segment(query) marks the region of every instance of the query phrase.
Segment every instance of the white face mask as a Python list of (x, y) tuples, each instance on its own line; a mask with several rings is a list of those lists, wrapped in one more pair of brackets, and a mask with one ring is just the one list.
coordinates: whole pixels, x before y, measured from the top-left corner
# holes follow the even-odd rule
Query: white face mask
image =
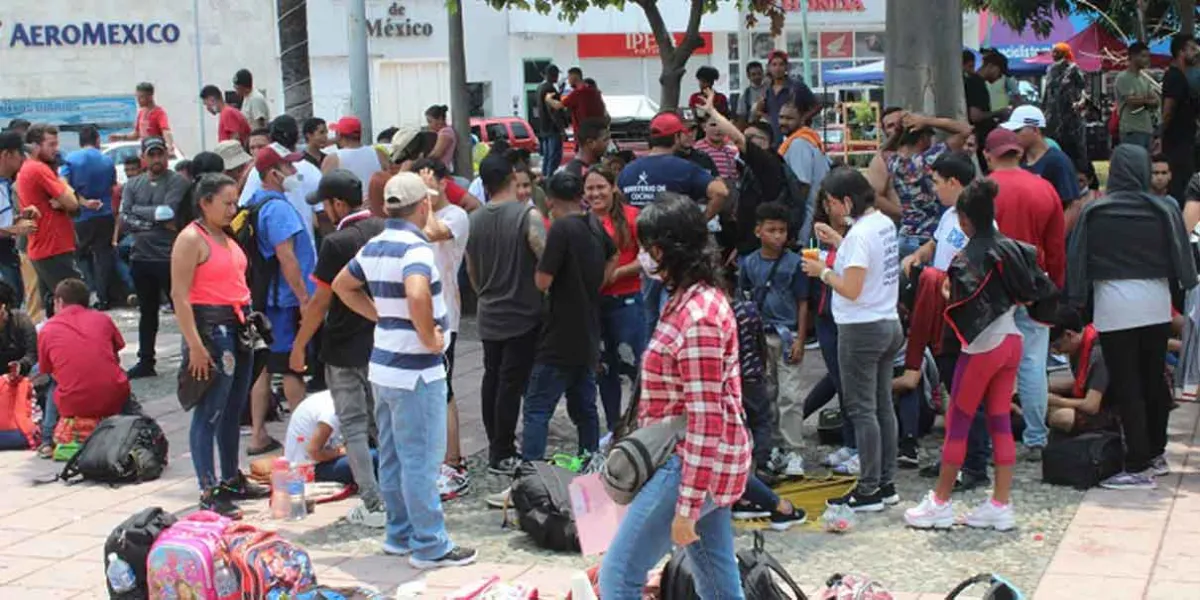
[(296, 175), (289, 175), (283, 180), (282, 187), (286, 193), (292, 193), (296, 191), (301, 187), (302, 183), (301, 179)]
[(661, 280), (661, 277), (656, 272), (658, 269), (658, 264), (649, 253), (645, 249), (641, 249), (637, 256), (638, 261), (646, 275), (652, 279)]

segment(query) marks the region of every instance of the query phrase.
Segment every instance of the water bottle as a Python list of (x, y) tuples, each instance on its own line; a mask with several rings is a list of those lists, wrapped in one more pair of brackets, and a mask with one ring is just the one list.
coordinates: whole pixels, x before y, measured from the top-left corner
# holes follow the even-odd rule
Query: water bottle
[(218, 600), (235, 600), (241, 598), (241, 589), (237, 578), (224, 559), (217, 559), (214, 571), (214, 581)]
[(297, 468), (290, 471), (287, 487), (288, 495), (288, 504), (289, 508), (288, 519), (294, 521), (303, 520), (307, 515), (307, 507), (305, 499), (305, 481), (301, 472)]
[(288, 502), (288, 482), (290, 478), (290, 466), (287, 459), (283, 457), (278, 457), (272, 462), (271, 481), (271, 494), (270, 505), (273, 518), (281, 520), (288, 518), (289, 511)]
[(136, 585), (136, 577), (132, 568), (129, 564), (114, 553), (110, 553), (107, 558), (109, 563), (106, 572), (107, 580), (113, 591), (117, 593), (125, 593), (133, 590)]

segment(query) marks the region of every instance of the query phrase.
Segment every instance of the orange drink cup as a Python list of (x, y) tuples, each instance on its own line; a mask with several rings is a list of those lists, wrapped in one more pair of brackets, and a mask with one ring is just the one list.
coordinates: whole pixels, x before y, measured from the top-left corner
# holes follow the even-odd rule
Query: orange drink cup
[(806, 259), (816, 260), (820, 260), (820, 252), (819, 248), (803, 248), (802, 251), (802, 256)]

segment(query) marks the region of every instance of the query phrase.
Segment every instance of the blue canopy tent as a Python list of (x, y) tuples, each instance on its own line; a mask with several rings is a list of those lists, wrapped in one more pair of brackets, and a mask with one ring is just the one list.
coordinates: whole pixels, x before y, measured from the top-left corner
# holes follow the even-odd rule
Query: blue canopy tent
[(822, 82), (826, 85), (837, 85), (855, 83), (882, 83), (884, 79), (884, 59), (874, 62), (847, 68), (825, 70), (822, 74)]

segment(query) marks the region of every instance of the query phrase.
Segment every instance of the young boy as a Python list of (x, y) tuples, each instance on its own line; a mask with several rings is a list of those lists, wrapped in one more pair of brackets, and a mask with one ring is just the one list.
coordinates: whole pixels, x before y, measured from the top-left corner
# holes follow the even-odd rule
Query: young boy
[(1169, 188), (1172, 175), (1170, 165), (1166, 157), (1158, 153), (1152, 159), (1152, 169), (1150, 185), (1150, 193), (1165, 198), (1171, 198)]
[(947, 153), (938, 158), (932, 166), (934, 187), (940, 203), (946, 208), (941, 217), (933, 238), (918, 248), (918, 250), (903, 259), (902, 268), (907, 275), (914, 265), (928, 264), (942, 271), (947, 270), (953, 256), (965, 246), (968, 240), (958, 223), (957, 211), (955, 207), (959, 196), (965, 186), (973, 180), (975, 175), (974, 167), (967, 154)]
[(1119, 425), (1115, 414), (1102, 400), (1108, 385), (1108, 373), (1094, 327), (1090, 325), (1084, 326), (1078, 312), (1064, 307), (1059, 310), (1056, 326), (1051, 331), (1052, 348), (1055, 352), (1068, 356), (1072, 366), (1073, 380), (1068, 383), (1051, 383), (1048, 399), (1049, 411), (1047, 421), (1051, 428), (1073, 434), (1102, 430), (1118, 430)]
[(801, 393), (801, 366), (807, 322), (808, 279), (802, 270), (800, 256), (784, 247), (788, 237), (789, 211), (777, 202), (758, 206), (755, 233), (761, 243), (760, 249), (739, 260), (739, 290), (748, 294), (758, 308), (766, 329), (766, 369), (767, 397), (774, 400), (776, 421), (775, 446), (778, 452), (772, 452), (771, 469), (788, 477), (804, 476), (803, 460), (799, 452), (802, 444), (803, 400)]
[[(332, 394), (328, 390), (307, 397), (300, 403), (290, 417), (287, 428), (284, 455), (293, 464), (307, 461), (315, 464), (315, 481), (349, 484), (355, 483), (343, 442)], [(373, 462), (378, 469), (378, 456), (373, 448), (370, 453)]]

